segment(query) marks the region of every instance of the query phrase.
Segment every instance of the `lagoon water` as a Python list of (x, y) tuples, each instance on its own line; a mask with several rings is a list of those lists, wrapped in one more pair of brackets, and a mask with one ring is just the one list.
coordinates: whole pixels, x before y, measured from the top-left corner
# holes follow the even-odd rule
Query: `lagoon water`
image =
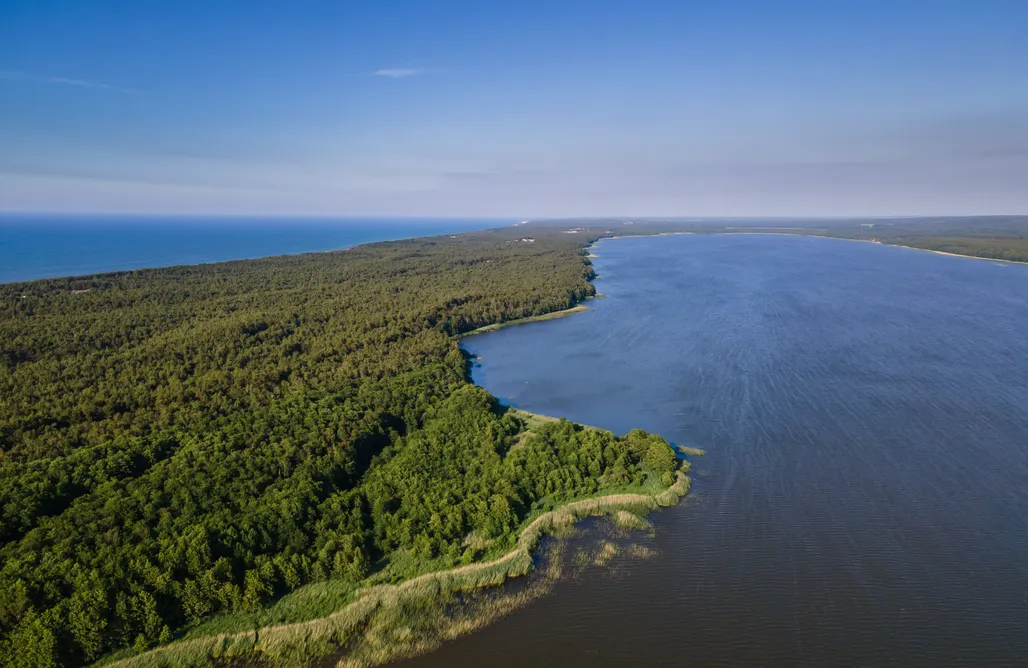
[(623, 432), (637, 426), (709, 453), (694, 460), (693, 490), (684, 505), (654, 514), (655, 536), (643, 540), (658, 556), (587, 572), (557, 585), (552, 594), (484, 629), (402, 665), (423, 667), (628, 666), (1028, 666), (1028, 267), (949, 257), (872, 244), (797, 237), (729, 235), (602, 240), (596, 251), (597, 289), (605, 294), (584, 314), (471, 337), (463, 344), (482, 360), (473, 377), (498, 397), (519, 407)]
[(321, 218), (299, 217), (189, 216), (2, 214), (0, 218), (0, 283), (175, 265), (216, 262), (288, 254), (342, 249), (365, 243), (414, 237), (458, 233), (508, 225), (514, 221), (423, 218)]

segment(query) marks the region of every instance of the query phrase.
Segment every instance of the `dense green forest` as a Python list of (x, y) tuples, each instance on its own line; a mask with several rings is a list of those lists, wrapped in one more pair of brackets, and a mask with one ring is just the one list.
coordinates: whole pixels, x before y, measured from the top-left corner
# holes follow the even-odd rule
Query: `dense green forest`
[(1028, 262), (1028, 216), (987, 216), (981, 217), (897, 219), (888, 219), (851, 223), (843, 229), (828, 228), (828, 235), (851, 238), (872, 239), (885, 243), (971, 256), (1022, 262)]
[(667, 442), (637, 431), (623, 438), (558, 421), (526, 436), (526, 424), (468, 381), (467, 362), (455, 339), (480, 326), (569, 308), (594, 293), (581, 238), (551, 231), (528, 243), (509, 230), (368, 245), (345, 251), (0, 285), (0, 662), (6, 666), (80, 666), (116, 651), (139, 652), (178, 637), (187, 628), (213, 616), (250, 612), (310, 582), (358, 582), (399, 555), (444, 566), (467, 563), (509, 547), (522, 520), (542, 505), (633, 484), (655, 475), (669, 485), (677, 466)]

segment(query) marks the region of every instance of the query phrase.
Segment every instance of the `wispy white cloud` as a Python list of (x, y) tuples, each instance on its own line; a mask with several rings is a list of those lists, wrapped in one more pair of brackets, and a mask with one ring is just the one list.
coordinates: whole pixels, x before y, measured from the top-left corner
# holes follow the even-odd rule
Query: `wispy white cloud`
[(426, 73), (427, 70), (419, 68), (386, 68), (377, 70), (372, 74), (375, 76), (386, 77), (395, 79), (404, 78), (420, 75)]
[(107, 90), (127, 94), (138, 94), (138, 91), (130, 89), (99, 82), (63, 77), (40, 77), (25, 75), (18, 72), (0, 71), (0, 79), (20, 81), (87, 88)]
[(134, 90), (111, 85), (104, 83), (61, 77), (49, 77), (42, 80), (47, 83), (88, 88), (102, 89), (132, 94), (136, 94), (139, 92)]

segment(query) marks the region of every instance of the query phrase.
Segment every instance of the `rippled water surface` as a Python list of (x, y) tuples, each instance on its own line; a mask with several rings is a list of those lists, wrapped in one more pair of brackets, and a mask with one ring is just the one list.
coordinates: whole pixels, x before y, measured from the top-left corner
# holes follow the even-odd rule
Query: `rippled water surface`
[(403, 665), (414, 666), (930, 666), (1028, 665), (1028, 268), (838, 240), (736, 235), (605, 240), (596, 250), (597, 288), (605, 294), (588, 313), (473, 337), (464, 344), (482, 359), (474, 378), (494, 394), (519, 407), (624, 432), (637, 426), (709, 452), (694, 462), (694, 488), (686, 504), (654, 515), (656, 557), (611, 570), (596, 569), (557, 586), (552, 595), (479, 632)]

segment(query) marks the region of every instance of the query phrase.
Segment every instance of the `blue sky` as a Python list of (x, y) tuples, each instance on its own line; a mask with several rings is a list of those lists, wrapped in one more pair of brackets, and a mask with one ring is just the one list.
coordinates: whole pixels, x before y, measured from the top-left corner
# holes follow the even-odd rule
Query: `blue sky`
[(1028, 212), (1028, 1), (828, 1), (537, 2), (533, 1), (141, 2), (6, 0), (0, 5), (0, 210), (116, 212), (507, 216), (642, 215), (890, 215)]

